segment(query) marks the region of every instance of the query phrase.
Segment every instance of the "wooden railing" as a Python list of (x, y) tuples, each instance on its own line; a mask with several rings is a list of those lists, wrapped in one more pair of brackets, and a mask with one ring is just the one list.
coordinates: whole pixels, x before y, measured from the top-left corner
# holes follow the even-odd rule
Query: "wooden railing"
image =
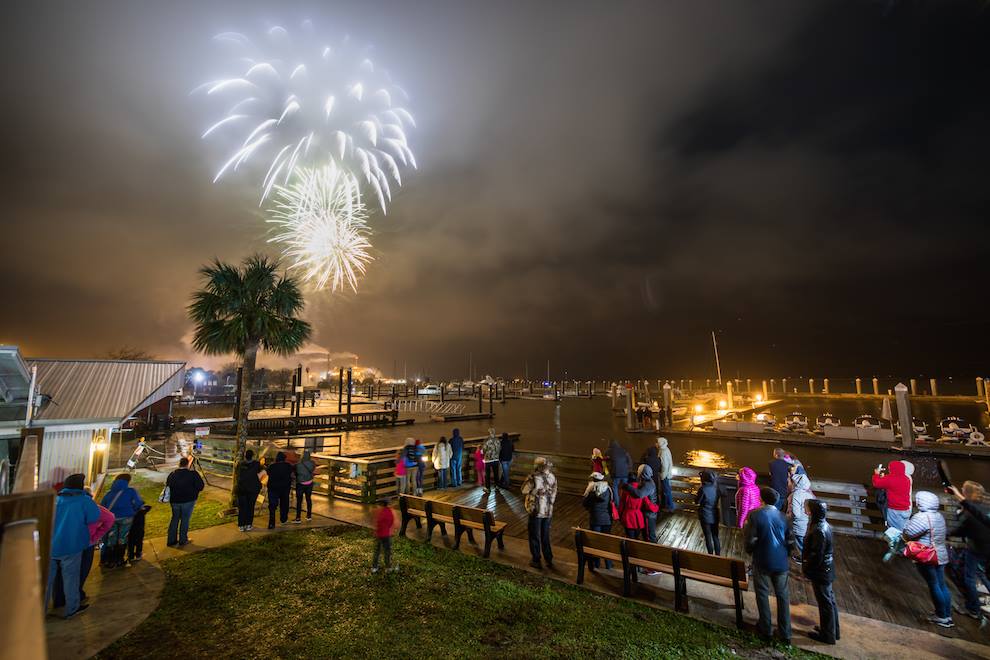
[[(387, 497), (393, 498), (397, 496), (395, 469), (395, 455), (402, 447), (393, 447), (364, 453), (339, 456), (317, 453), (313, 454), (313, 459), (328, 468), (317, 472), (314, 491), (336, 498), (365, 503), (372, 503)], [(465, 438), (462, 459), (462, 475), (465, 483), (472, 483), (477, 477), (472, 454), (477, 446), (483, 443), (485, 437)], [(437, 483), (437, 476), (429, 457), (435, 443), (425, 443), (425, 469), (423, 481), (424, 490), (433, 489)], [(409, 471), (409, 479), (415, 479), (415, 468)], [(520, 434), (510, 433), (511, 437), (518, 438)]]
[[(249, 430), (251, 434), (274, 435), (288, 435), (325, 430), (338, 430), (392, 426), (399, 423), (397, 409), (388, 411), (353, 412), (349, 415), (345, 413), (338, 414), (308, 415), (250, 419)], [(228, 422), (211, 425), (211, 432), (231, 436), (236, 430), (236, 424)]]
[(4, 595), (4, 607), (0, 608), (0, 638), (5, 657), (42, 660), (47, 657), (44, 623), (44, 598), (54, 517), (55, 493), (51, 489), (38, 490), (38, 436), (27, 434), (24, 439), (18, 463), (12, 494), (0, 497), (0, 525), (2, 529), (0, 540), (0, 594)]

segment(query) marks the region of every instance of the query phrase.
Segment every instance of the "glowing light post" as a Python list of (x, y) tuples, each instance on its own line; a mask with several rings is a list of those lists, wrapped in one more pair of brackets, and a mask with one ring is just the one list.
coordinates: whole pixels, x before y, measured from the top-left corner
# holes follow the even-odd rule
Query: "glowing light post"
[(205, 376), (202, 370), (197, 370), (192, 374), (192, 378), (194, 386), (194, 393), (193, 391), (194, 401), (195, 401), (198, 395), (198, 385), (204, 381)]

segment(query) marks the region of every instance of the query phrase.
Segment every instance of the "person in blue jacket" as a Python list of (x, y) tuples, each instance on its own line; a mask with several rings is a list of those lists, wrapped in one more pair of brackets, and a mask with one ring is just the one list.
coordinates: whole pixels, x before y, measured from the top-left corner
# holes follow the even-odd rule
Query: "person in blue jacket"
[(452, 476), (452, 486), (457, 487), (462, 485), (462, 461), (464, 442), (463, 438), (460, 433), (459, 429), (455, 428), (453, 431), (453, 435), (449, 443), (451, 451), (450, 467)]
[(131, 475), (125, 472), (117, 475), (110, 488), (101, 501), (101, 505), (110, 510), (115, 516), (114, 527), (107, 533), (101, 555), (101, 565), (108, 568), (118, 567), (126, 564), (126, 551), (129, 532), (132, 524), (134, 515), (143, 508), (144, 502), (136, 490), (130, 486)]
[(748, 514), (743, 533), (746, 550), (753, 556), (752, 571), (755, 588), (759, 617), (757, 632), (765, 638), (770, 638), (772, 631), (771, 610), (769, 602), (771, 587), (776, 596), (778, 636), (786, 644), (790, 644), (791, 636), (788, 583), (789, 559), (795, 544), (787, 519), (777, 507), (778, 494), (775, 489), (764, 487), (759, 490), (763, 506)]
[(79, 583), (83, 551), (90, 545), (90, 534), (89, 525), (98, 521), (100, 517), (100, 509), (93, 500), (84, 490), (85, 475), (81, 474), (73, 474), (66, 478), (56, 501), (55, 518), (52, 536), (51, 558), (49, 566), (45, 605), (46, 611), (52, 596), (56, 574), (61, 570), (65, 606), (62, 614), (67, 619), (88, 608), (88, 604), (81, 604)]

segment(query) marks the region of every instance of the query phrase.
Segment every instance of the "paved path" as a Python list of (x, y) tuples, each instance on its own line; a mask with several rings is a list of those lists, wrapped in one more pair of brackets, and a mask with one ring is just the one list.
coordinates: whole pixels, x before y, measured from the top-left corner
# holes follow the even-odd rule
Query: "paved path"
[(145, 540), (143, 560), (126, 567), (104, 571), (96, 561), (85, 586), (91, 607), (69, 621), (52, 615), (45, 619), (49, 657), (53, 660), (82, 660), (91, 657), (120, 637), (134, 629), (157, 608), (165, 582), (165, 577), (160, 565), (163, 561), (250, 538), (308, 527), (326, 527), (340, 523), (316, 514), (312, 522), (295, 525), (278, 526), (275, 530), (257, 529), (248, 533), (238, 531), (236, 523), (224, 524), (189, 532), (190, 544), (180, 549), (167, 547), (165, 536)]

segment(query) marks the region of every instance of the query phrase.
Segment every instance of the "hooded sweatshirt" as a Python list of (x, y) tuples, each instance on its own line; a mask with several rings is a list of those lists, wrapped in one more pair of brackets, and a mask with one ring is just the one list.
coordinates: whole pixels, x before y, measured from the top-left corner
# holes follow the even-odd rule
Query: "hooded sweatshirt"
[(808, 505), (811, 512), (802, 552), (802, 570), (804, 575), (814, 582), (827, 584), (833, 582), (835, 578), (832, 529), (826, 518), (828, 509), (827, 504), (815, 499), (810, 499)]
[(247, 496), (256, 496), (260, 493), (262, 486), (259, 476), (263, 469), (259, 461), (253, 460), (242, 463), (239, 474), (238, 483), (238, 490), (240, 494)]
[(745, 525), (749, 513), (762, 505), (759, 488), (756, 484), (756, 472), (752, 469), (748, 467), (744, 467), (739, 470), (739, 474), (738, 478), (739, 484), (735, 499), (737, 512), (737, 526), (741, 528)]
[(115, 521), (114, 515), (105, 507), (98, 505), (100, 513), (99, 517), (97, 521), (89, 524), (90, 541), (90, 545), (96, 545), (103, 536), (112, 528)]
[(716, 524), (719, 520), (719, 492), (716, 473), (710, 470), (705, 470), (700, 473), (701, 485), (696, 494), (695, 502), (698, 508), (698, 517), (700, 522), (707, 524)]
[(129, 482), (118, 478), (113, 481), (109, 490), (101, 500), (101, 505), (109, 509), (117, 519), (130, 518), (144, 506), (144, 502), (136, 490), (130, 486)]
[(306, 485), (313, 482), (316, 468), (315, 462), (310, 457), (312, 453), (308, 450), (304, 450), (301, 460), (295, 466), (295, 471), (296, 483)]
[(653, 473), (650, 465), (643, 464), (638, 467), (636, 484), (629, 483), (625, 487), (630, 490), (635, 497), (643, 499), (643, 512), (645, 516), (656, 516), (659, 506), (658, 495)]
[(671, 478), (672, 474), (672, 455), (668, 447), (668, 442), (666, 438), (662, 437), (658, 439), (657, 443), (659, 450), (659, 458), (662, 466), (659, 476), (659, 480), (666, 480)]
[(90, 544), (90, 525), (100, 520), (100, 509), (90, 496), (82, 489), (63, 488), (56, 499), (55, 519), (52, 536), (51, 558), (60, 558), (76, 554), (86, 549)]
[(589, 513), (589, 526), (610, 526), (612, 522), (612, 515), (611, 511), (613, 500), (613, 491), (602, 475), (602, 479), (592, 479), (587, 486), (582, 503)]
[(417, 467), (417, 463), (419, 462), (415, 441), (411, 439), (407, 439), (403, 448), (403, 457), (407, 469)]
[(626, 530), (638, 530), (646, 527), (643, 511), (645, 504), (645, 497), (636, 497), (635, 492), (638, 485), (635, 481), (629, 483), (630, 488), (624, 488), (621, 493), (619, 511), (619, 519), (621, 523)]
[(944, 565), (949, 563), (948, 551), (946, 545), (946, 523), (939, 510), (940, 506), (939, 498), (935, 494), (925, 491), (919, 491), (914, 498), (917, 511), (911, 517), (903, 531), (903, 537), (908, 540), (916, 540), (924, 544), (935, 548), (939, 565)]
[(791, 520), (791, 525), (792, 531), (795, 536), (803, 539), (807, 531), (808, 527), (809, 518), (804, 509), (805, 502), (815, 497), (811, 489), (811, 484), (809, 478), (804, 474), (796, 473), (792, 479), (794, 485), (794, 489), (791, 493), (789, 503), (789, 513)]
[(906, 467), (904, 462), (895, 460), (888, 463), (888, 475), (873, 474), (872, 481), (872, 487), (885, 490), (887, 495), (888, 508), (900, 511), (911, 511), (911, 492), (912, 480), (906, 473)]
[(631, 467), (631, 458), (629, 454), (617, 441), (613, 440), (609, 445), (607, 458), (608, 458), (610, 472), (613, 478), (624, 478), (628, 477)]
[(451, 461), (460, 461), (462, 457), (464, 442), (463, 438), (460, 433), (459, 429), (454, 429), (452, 437), (449, 442), (451, 451)]

